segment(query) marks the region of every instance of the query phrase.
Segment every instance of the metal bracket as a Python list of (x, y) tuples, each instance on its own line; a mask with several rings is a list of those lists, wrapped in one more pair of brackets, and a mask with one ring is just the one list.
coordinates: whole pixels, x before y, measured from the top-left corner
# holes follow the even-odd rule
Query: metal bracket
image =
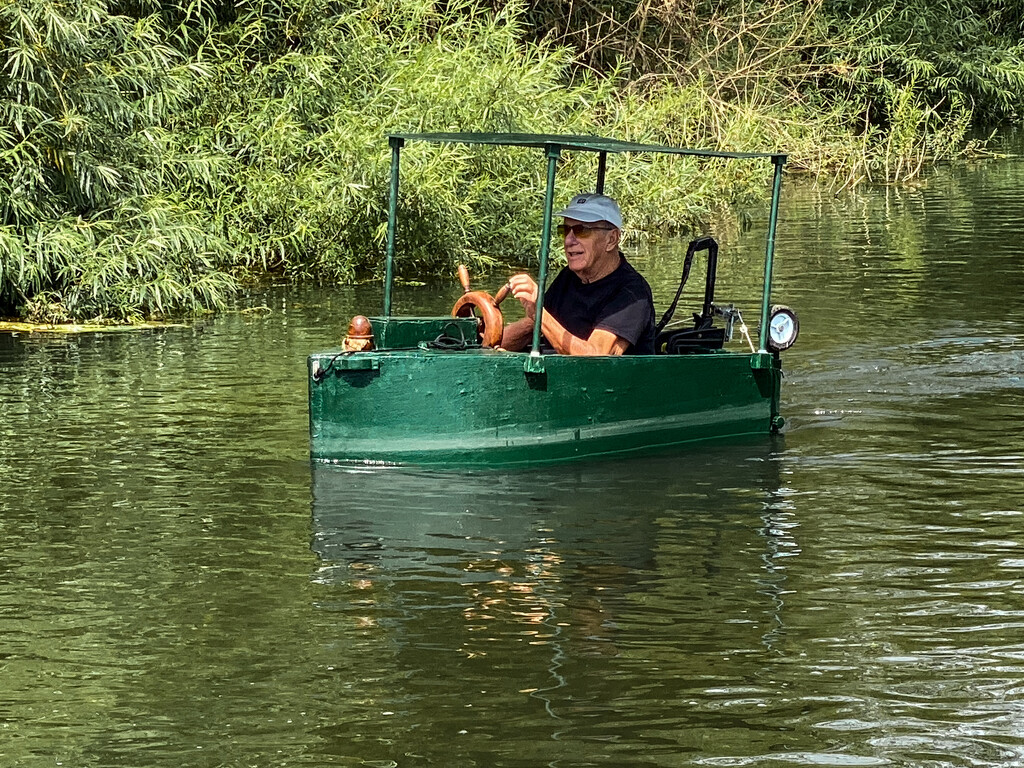
[(343, 357), (345, 356), (335, 359), (333, 366), (336, 371), (355, 370), (379, 370), (380, 366), (380, 361), (378, 357), (374, 356), (355, 356)]
[(544, 359), (544, 355), (534, 355), (532, 354), (527, 356), (524, 365), (524, 371), (529, 374), (537, 374), (545, 372)]

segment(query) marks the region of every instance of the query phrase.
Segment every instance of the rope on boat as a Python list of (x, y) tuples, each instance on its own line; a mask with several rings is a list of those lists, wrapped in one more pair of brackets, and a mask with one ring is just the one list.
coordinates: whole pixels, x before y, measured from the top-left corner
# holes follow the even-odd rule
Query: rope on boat
[(741, 316), (739, 325), (741, 333), (746, 340), (750, 348), (751, 353), (756, 353), (756, 349), (754, 344), (749, 333), (748, 327), (746, 325), (743, 321)]
[[(479, 343), (475, 338), (471, 341), (467, 339), (463, 328), (458, 324), (454, 323), (450, 323), (445, 328), (443, 332), (432, 341), (425, 344), (427, 348), (451, 351), (459, 351), (479, 347)], [(453, 328), (458, 330), (459, 338), (456, 338), (448, 332)]]
[(335, 362), (340, 358), (344, 356), (349, 356), (354, 353), (351, 351), (343, 351), (334, 355), (328, 362), (326, 366), (322, 366), (317, 365), (312, 374), (312, 380), (319, 385), (331, 372), (341, 373), (335, 367)]

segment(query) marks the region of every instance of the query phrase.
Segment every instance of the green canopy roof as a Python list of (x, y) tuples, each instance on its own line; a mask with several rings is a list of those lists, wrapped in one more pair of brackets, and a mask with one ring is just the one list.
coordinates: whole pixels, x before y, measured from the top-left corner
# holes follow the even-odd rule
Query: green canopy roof
[(565, 149), (606, 153), (639, 152), (684, 155), (701, 157), (734, 159), (767, 158), (785, 163), (787, 157), (784, 153), (734, 152), (695, 149), (636, 143), (595, 136), (578, 135), (509, 133), (403, 133), (389, 135), (390, 140), (459, 144), (514, 146), (537, 148), (555, 147)]

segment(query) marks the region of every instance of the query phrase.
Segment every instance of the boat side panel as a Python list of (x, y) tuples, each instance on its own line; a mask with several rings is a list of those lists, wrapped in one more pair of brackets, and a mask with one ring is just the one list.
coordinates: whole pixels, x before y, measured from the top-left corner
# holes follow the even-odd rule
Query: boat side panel
[[(312, 454), (316, 459), (427, 464), (492, 465), (543, 462), (664, 447), (686, 442), (769, 433), (776, 376), (771, 369), (753, 370), (750, 355), (724, 354), (607, 358), (545, 357), (543, 373), (525, 373), (525, 355), (487, 351), (444, 353), (418, 351), (374, 353), (377, 368), (334, 371), (321, 382), (310, 381), (310, 419)], [(324, 367), (328, 359), (311, 356), (310, 370)]]

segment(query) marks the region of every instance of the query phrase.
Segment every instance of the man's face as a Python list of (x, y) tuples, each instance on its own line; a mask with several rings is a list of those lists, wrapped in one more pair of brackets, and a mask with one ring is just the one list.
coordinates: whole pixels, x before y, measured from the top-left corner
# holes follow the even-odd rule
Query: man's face
[(574, 272), (585, 277), (588, 273), (601, 272), (603, 266), (614, 258), (617, 262), (619, 233), (607, 222), (586, 223), (568, 217), (563, 221), (568, 228), (577, 225), (591, 228), (588, 235), (582, 236), (571, 230), (567, 232), (564, 238), (564, 250), (569, 268)]

